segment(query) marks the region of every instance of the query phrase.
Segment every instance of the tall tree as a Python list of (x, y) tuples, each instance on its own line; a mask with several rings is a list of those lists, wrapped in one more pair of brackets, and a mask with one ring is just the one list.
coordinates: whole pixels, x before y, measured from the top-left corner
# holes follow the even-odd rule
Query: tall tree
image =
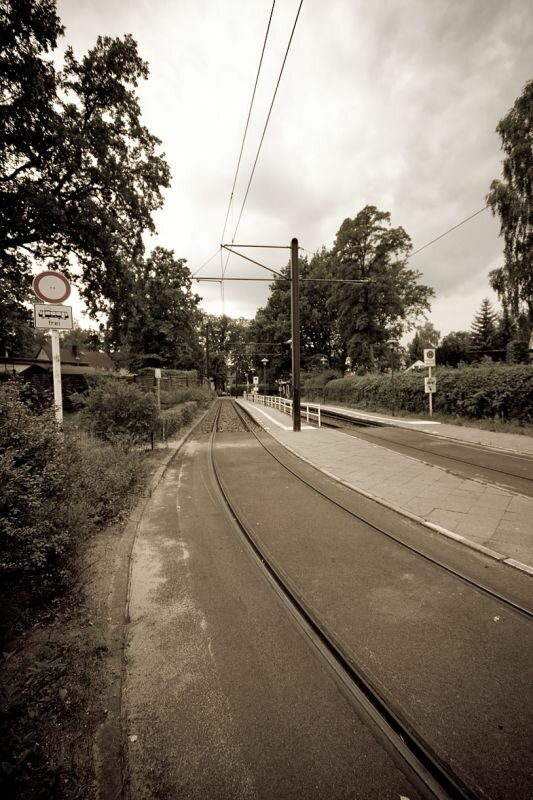
[(191, 292), (191, 277), (185, 259), (175, 259), (173, 251), (157, 247), (148, 258), (140, 260), (135, 268), (135, 279), (128, 312), (120, 321), (123, 331), (123, 338), (136, 365), (146, 364), (188, 369), (201, 367), (202, 355), (198, 337), (200, 314), (198, 309), (199, 297)]
[(485, 355), (492, 356), (496, 346), (498, 331), (498, 317), (489, 299), (485, 298), (482, 302), (479, 312), (475, 316), (471, 328), (471, 340), (473, 349), (477, 351), (480, 356)]
[(438, 358), (439, 365), (447, 365), (455, 367), (462, 363), (470, 363), (473, 359), (471, 334), (467, 331), (455, 331), (444, 336), (439, 347)]
[(347, 343), (348, 352), (353, 364), (366, 369), (375, 367), (379, 356), (389, 359), (387, 341), (390, 337), (398, 338), (401, 332), (413, 326), (417, 318), (430, 308), (429, 300), (435, 294), (432, 289), (419, 283), (420, 273), (408, 268), (407, 261), (412, 242), (403, 227), (391, 228), (389, 213), (379, 211), (375, 206), (367, 206), (352, 219), (346, 218), (338, 231), (334, 246), (336, 265), (336, 277), (346, 280), (363, 280), (366, 284), (358, 285), (339, 283), (334, 290), (332, 301), (336, 309), (340, 334)]
[[(274, 281), (270, 288), (270, 294), (265, 307), (259, 309), (250, 327), (250, 352), (254, 369), (258, 369), (261, 358), (269, 354), (271, 374), (277, 377), (288, 377), (291, 370), (291, 352), (290, 348), (291, 330), (291, 288), (289, 267), (285, 267), (280, 270), (283, 278)], [(301, 317), (301, 327), (305, 320)]]
[(417, 360), (423, 359), (424, 353), (424, 349), (437, 348), (440, 338), (440, 332), (435, 329), (434, 325), (427, 320), (423, 325), (417, 326), (414, 337), (408, 345), (408, 357), (411, 363)]
[[(307, 369), (325, 360), (332, 366), (339, 366), (345, 352), (338, 332), (336, 308), (328, 301), (331, 296), (331, 280), (335, 267), (333, 254), (323, 248), (310, 258), (299, 258), (300, 289), (299, 296), (300, 319), (301, 363), (303, 369)], [(263, 344), (263, 352), (272, 354), (269, 368), (276, 377), (287, 377), (291, 370), (291, 299), (290, 266), (281, 269), (283, 278), (275, 281), (271, 287), (269, 298), (265, 308), (259, 310), (253, 323), (251, 334), (259, 345)]]
[[(148, 77), (148, 65), (140, 58), (135, 41), (128, 35), (122, 38), (99, 37), (94, 48), (78, 61), (69, 47), (65, 52), (64, 68), (59, 72), (50, 57), (63, 30), (56, 12), (56, 0), (3, 0), (0, 45), (0, 87), (2, 110), (0, 125), (0, 268), (28, 289), (32, 262), (61, 269), (68, 275), (79, 275), (81, 293), (91, 313), (108, 312), (131, 294), (131, 263), (143, 254), (143, 232), (155, 230), (151, 214), (162, 205), (161, 189), (169, 185), (169, 169), (158, 150), (160, 142), (141, 123), (141, 114), (135, 90), (140, 80)], [(13, 294), (14, 301), (20, 306), (20, 299)]]
[(505, 157), (503, 161), (503, 180), (493, 180), (486, 199), (493, 213), (499, 215), (501, 226), (500, 234), (504, 237), (504, 266), (491, 272), (490, 278), (492, 287), (496, 290), (504, 306), (509, 308), (512, 319), (517, 322), (522, 308), (527, 315), (530, 329), (533, 325), (533, 80), (526, 83), (522, 93), (509, 112), (498, 124), (496, 130), (500, 136)]

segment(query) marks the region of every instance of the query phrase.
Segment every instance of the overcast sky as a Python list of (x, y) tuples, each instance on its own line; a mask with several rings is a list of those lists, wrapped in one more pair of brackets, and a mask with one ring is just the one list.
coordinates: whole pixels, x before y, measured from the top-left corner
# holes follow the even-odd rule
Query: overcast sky
[[(304, 0), (302, 9), (238, 233), (235, 242), (286, 245), (294, 235), (308, 251), (331, 246), (342, 221), (370, 203), (392, 214), (392, 224), (404, 226), (416, 249), (484, 206), (491, 180), (501, 176), (500, 140), (494, 129), (532, 76), (533, 31), (530, 0)], [(58, 10), (67, 32), (62, 44), (71, 44), (79, 57), (94, 44), (97, 35), (133, 35), (150, 67), (150, 78), (139, 89), (144, 122), (161, 140), (173, 177), (164, 208), (156, 216), (158, 234), (148, 245), (170, 247), (195, 272), (219, 247), (236, 164), (272, 0), (58, 0)], [(498, 221), (487, 210), (410, 261), (436, 293), (430, 319), (442, 333), (469, 328), (484, 296), (495, 300), (488, 286), (488, 272), (502, 263)], [(277, 0), (231, 215), (224, 239), (230, 242), (300, 0)], [(223, 299), (219, 284), (193, 283), (209, 313), (252, 317), (268, 296), (268, 283), (226, 282)], [(266, 272), (233, 256), (227, 266), (226, 276), (268, 277)], [(287, 251), (246, 251), (274, 269), (287, 261)], [(221, 276), (221, 261), (218, 255), (198, 276)]]

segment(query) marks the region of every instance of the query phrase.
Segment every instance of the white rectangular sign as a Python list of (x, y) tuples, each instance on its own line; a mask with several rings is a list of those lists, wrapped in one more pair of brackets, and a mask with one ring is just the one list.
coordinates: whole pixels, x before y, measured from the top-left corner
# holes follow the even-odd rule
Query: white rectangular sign
[(429, 366), (436, 367), (436, 353), (435, 349), (424, 349), (424, 365)]
[(72, 307), (62, 305), (42, 304), (34, 303), (34, 318), (35, 328), (56, 330), (67, 329), (73, 329)]
[(257, 376), (253, 376), (253, 383), (254, 385), (258, 385), (259, 383), (259, 377)]
[(436, 392), (436, 378), (432, 377), (426, 377), (425, 380), (425, 393), (427, 394), (431, 394)]

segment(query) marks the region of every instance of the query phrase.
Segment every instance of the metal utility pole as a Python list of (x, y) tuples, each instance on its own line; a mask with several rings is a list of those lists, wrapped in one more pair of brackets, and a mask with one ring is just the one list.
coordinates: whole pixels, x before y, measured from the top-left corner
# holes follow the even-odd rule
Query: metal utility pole
[(206, 323), (205, 328), (205, 358), (206, 380), (208, 388), (210, 388), (209, 371), (210, 373), (210, 364), (209, 341), (209, 323)]
[(301, 431), (300, 386), (300, 320), (299, 297), (299, 275), (298, 252), (298, 242), (297, 238), (293, 238), (291, 242), (291, 310), (292, 332), (292, 368), (293, 390), (293, 431), (297, 432)]

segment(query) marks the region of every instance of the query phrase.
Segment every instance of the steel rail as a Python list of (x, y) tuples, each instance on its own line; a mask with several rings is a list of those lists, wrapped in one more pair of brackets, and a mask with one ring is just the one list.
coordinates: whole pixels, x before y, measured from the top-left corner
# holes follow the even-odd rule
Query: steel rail
[[(412, 444), (398, 443), (397, 446), (417, 452), (435, 455), (441, 458), (470, 466), (475, 467), (509, 477), (518, 479), (533, 484), (533, 478), (505, 470), (484, 465), (462, 458), (454, 456), (442, 455)], [(386, 423), (377, 423), (354, 417), (337, 412), (326, 411), (322, 410), (321, 413), (322, 420), (329, 419), (339, 420), (348, 423), (348, 425), (354, 427), (358, 425), (364, 427), (387, 427)], [(477, 448), (469, 443), (456, 442), (458, 446), (475, 449)], [(520, 460), (531, 462), (533, 472), (533, 458), (527, 456), (519, 456)], [(502, 454), (512, 456), (509, 451), (503, 451)], [(419, 432), (427, 436), (432, 436), (423, 432)], [(386, 439), (383, 446), (386, 446)], [(427, 443), (431, 446), (431, 442)]]
[[(357, 513), (341, 502), (334, 499), (316, 485), (300, 475), (288, 466), (268, 448), (256, 432), (249, 428), (250, 431), (265, 450), (275, 460), (292, 475), (337, 507), (395, 543), (454, 577), (458, 578), (466, 584), (528, 618), (533, 620), (533, 609), (523, 606), (519, 603), (503, 595), (437, 558), (431, 556), (414, 546), (406, 542)], [(249, 413), (235, 404), (238, 409), (238, 414), (250, 417)], [(358, 492), (354, 487), (353, 491)], [(242, 417), (244, 425), (246, 423)]]
[[(258, 541), (239, 512), (239, 508), (228, 491), (216, 463), (215, 454), (215, 439), (219, 429), (221, 402), (215, 416), (209, 441), (209, 469), (214, 483), (238, 530), (260, 568), (306, 636), (334, 672), (348, 696), (376, 729), (422, 792), (424, 797), (439, 800), (480, 800), (455, 773), (446, 766), (432, 749), (402, 718), (401, 714), (390, 706), (361, 667), (347, 657), (317, 615), (307, 605), (279, 564)], [(232, 406), (247, 431), (256, 435), (236, 404), (232, 402)]]

